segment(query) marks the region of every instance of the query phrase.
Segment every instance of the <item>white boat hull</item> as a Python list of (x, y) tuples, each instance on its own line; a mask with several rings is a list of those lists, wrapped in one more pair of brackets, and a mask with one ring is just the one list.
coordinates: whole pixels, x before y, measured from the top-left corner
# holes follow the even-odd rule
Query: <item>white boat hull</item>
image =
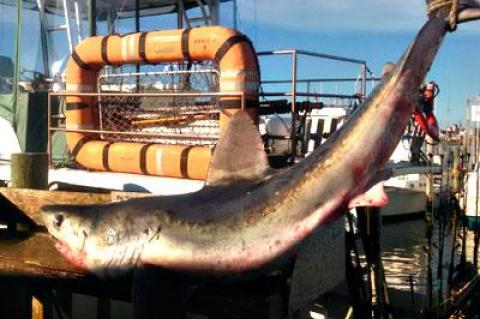
[(395, 187), (390, 186), (386, 186), (385, 190), (389, 198), (389, 203), (385, 206), (381, 208), (382, 217), (397, 217), (411, 215), (416, 215), (424, 212), (426, 208), (426, 196), (425, 192), (421, 191)]

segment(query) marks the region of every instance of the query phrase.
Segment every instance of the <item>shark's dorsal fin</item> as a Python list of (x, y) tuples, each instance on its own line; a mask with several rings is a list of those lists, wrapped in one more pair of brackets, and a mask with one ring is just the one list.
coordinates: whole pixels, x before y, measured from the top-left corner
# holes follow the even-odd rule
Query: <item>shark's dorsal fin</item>
[(269, 168), (266, 155), (261, 137), (250, 116), (245, 111), (240, 111), (233, 116), (217, 144), (212, 157), (208, 174), (206, 184), (211, 186), (226, 185), (238, 182), (257, 180), (265, 176)]

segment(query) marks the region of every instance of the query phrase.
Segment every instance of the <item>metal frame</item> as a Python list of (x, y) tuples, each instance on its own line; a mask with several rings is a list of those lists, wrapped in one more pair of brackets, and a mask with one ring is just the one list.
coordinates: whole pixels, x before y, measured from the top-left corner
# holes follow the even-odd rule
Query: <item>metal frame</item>
[[(367, 88), (366, 84), (367, 80), (377, 80), (367, 66), (366, 61), (362, 60), (339, 56), (295, 49), (288, 49), (284, 50), (277, 50), (257, 52), (258, 57), (267, 56), (277, 56), (286, 55), (291, 57), (291, 62), (292, 76), (291, 80), (279, 80), (261, 81), (261, 84), (286, 84), (291, 83), (291, 92), (266, 92), (260, 94), (261, 97), (271, 97), (276, 96), (291, 97), (292, 128), (291, 132), (292, 148), (291, 164), (293, 163), (297, 155), (297, 140), (295, 127), (298, 113), (297, 105), (297, 97), (331, 98), (350, 99), (357, 99), (361, 102), (365, 101)], [(360, 80), (361, 86), (360, 95), (324, 94), (305, 92), (297, 92), (297, 83), (307, 83), (307, 87), (314, 82), (357, 82), (358, 79), (345, 78), (307, 79), (298, 79), (298, 56), (306, 56), (361, 65), (361, 71)], [(367, 79), (367, 73), (371, 76)]]
[[(297, 79), (298, 69), (298, 56), (307, 56), (356, 64), (361, 65), (361, 100), (363, 102), (366, 96), (366, 82), (371, 81), (380, 80), (372, 76), (367, 79), (367, 73), (371, 73), (367, 65), (366, 61), (344, 57), (326, 54), (303, 50), (293, 49), (283, 50), (264, 51), (256, 53), (259, 56), (266, 56), (289, 55), (291, 56), (292, 70), (292, 80), (280, 80), (262, 81), (261, 84), (281, 84), (292, 83), (292, 91), (288, 94), (282, 94), (285, 96), (292, 96), (292, 112), (294, 113), (295, 109), (296, 97), (299, 96), (326, 97), (336, 97), (332, 95), (321, 96), (321, 94), (305, 93), (298, 93), (296, 89), (298, 83), (329, 82), (355, 82), (359, 79), (348, 78), (306, 79)], [(358, 96), (337, 95), (338, 97), (353, 98), (358, 98)], [(271, 94), (268, 96), (273, 96), (276, 94)]]
[(169, 75), (181, 74), (204, 73), (215, 73), (219, 76), (220, 76), (220, 72), (218, 70), (214, 69), (201, 69), (203, 70), (198, 70), (194, 71), (186, 70), (163, 71), (138, 72), (116, 73), (99, 75), (98, 81), (98, 89), (101, 84), (100, 85), (100, 80), (104, 79), (105, 78), (120, 78), (127, 77), (140, 76), (144, 75), (146, 76)]
[[(291, 90), (286, 92), (268, 92), (260, 93), (258, 97), (271, 97), (278, 96), (289, 97), (291, 100), (292, 128), (296, 128), (296, 122), (299, 111), (297, 107), (297, 98), (302, 97), (352, 99), (356, 99), (361, 102), (365, 101), (366, 91), (366, 82), (380, 80), (373, 76), (367, 66), (366, 61), (296, 49), (267, 51), (257, 53), (259, 57), (266, 56), (291, 55), (292, 80), (278, 80), (262, 81), (261, 84), (284, 84), (291, 83)], [(79, 96), (90, 96), (100, 98), (110, 96), (141, 97), (215, 97), (241, 97), (241, 109), (245, 109), (245, 92), (239, 92), (226, 93), (220, 92), (210, 92), (204, 93), (192, 92), (127, 93), (117, 92), (91, 93), (69, 92), (65, 92), (50, 93), (48, 100), (48, 151), (51, 155), (51, 137), (53, 132), (57, 131), (102, 134), (107, 135), (112, 134), (130, 136), (137, 136), (163, 138), (168, 138), (187, 139), (194, 138), (202, 140), (213, 140), (217, 137), (203, 137), (181, 134), (163, 134), (147, 132), (122, 132), (98, 130), (76, 130), (57, 127), (52, 127), (51, 101), (52, 97)], [(359, 79), (349, 78), (330, 78), (298, 79), (298, 57), (302, 55), (324, 59), (356, 64), (361, 66), (361, 75)], [(343, 94), (333, 94), (302, 92), (297, 92), (297, 84), (301, 83), (328, 82), (357, 82), (359, 80), (361, 84), (361, 90), (360, 94), (349, 95)], [(142, 72), (133, 72), (118, 74), (101, 75), (99, 79), (111, 77), (127, 77), (137, 75), (151, 75), (185, 73), (190, 71), (182, 70), (174, 71)], [(297, 141), (296, 130), (292, 129), (290, 138), (292, 141), (292, 151), (291, 158), (292, 164), (297, 155)], [(200, 70), (200, 72), (211, 72), (216, 70)], [(367, 79), (367, 73), (371, 74)]]
[(48, 48), (48, 38), (47, 34), (48, 30), (48, 27), (45, 20), (45, 11), (44, 0), (37, 0), (37, 5), (39, 10), (40, 30), (40, 34), (42, 49), (44, 73), (47, 78), (50, 77), (50, 70), (49, 66), (50, 56)]
[[(367, 66), (366, 61), (362, 60), (296, 49), (290, 49), (286, 50), (280, 50), (257, 52), (258, 57), (287, 55), (291, 57), (291, 64), (292, 76), (291, 80), (275, 80), (263, 81), (259, 84), (291, 84), (291, 91), (283, 92), (261, 92), (258, 97), (288, 97), (291, 101), (292, 128), (296, 127), (296, 122), (299, 115), (300, 111), (297, 107), (298, 97), (353, 99), (363, 102), (366, 96), (366, 82), (380, 80), (375, 78)], [(211, 97), (215, 96), (220, 97), (241, 97), (241, 109), (245, 109), (245, 92), (239, 92), (225, 93), (221, 92), (209, 93), (187, 92), (130, 93), (115, 92), (95, 93), (65, 92), (49, 93), (48, 104), (48, 151), (51, 155), (51, 138), (52, 132), (58, 131), (102, 134), (106, 135), (113, 134), (129, 136), (136, 136), (164, 138), (171, 138), (186, 139), (191, 138), (212, 140), (216, 138), (210, 137), (200, 138), (202, 137), (180, 134), (163, 134), (147, 132), (117, 132), (98, 130), (71, 130), (64, 128), (56, 127), (52, 127), (51, 100), (52, 97), (79, 96), (90, 96), (100, 98), (110, 96), (141, 97)], [(361, 71), (359, 78), (328, 78), (298, 79), (298, 56), (306, 56), (360, 65)], [(359, 82), (361, 85), (360, 93), (351, 95), (343, 94), (333, 94), (319, 93), (303, 92), (298, 92), (298, 83), (306, 83), (309, 87), (310, 83), (316, 82)], [(135, 75), (150, 75), (182, 73), (187, 73), (190, 71), (182, 70), (174, 71), (144, 72), (131, 72), (124, 74), (115, 74), (101, 75), (99, 79), (110, 77), (125, 77)], [(297, 142), (296, 130), (292, 129), (290, 138), (292, 142), (291, 164), (297, 156)], [(213, 70), (203, 70), (203, 72), (210, 72)], [(366, 78), (368, 72), (370, 77)]]
[[(102, 79), (116, 79), (136, 77), (136, 92), (139, 93), (139, 88), (140, 76), (148, 76), (171, 75), (181, 75), (197, 73), (204, 74), (214, 74), (220, 78), (220, 72), (216, 69), (206, 69), (191, 71), (193, 70), (175, 70), (159, 71), (139, 72), (139, 65), (136, 66), (137, 71), (135, 72), (116, 73), (110, 74), (103, 74), (98, 77), (97, 86), (97, 92), (104, 93), (108, 93), (108, 90), (104, 91), (102, 90), (102, 86), (107, 84), (102, 83)], [(104, 128), (103, 127), (102, 104), (101, 96), (98, 100), (99, 104), (99, 112), (100, 116), (99, 121), (100, 129)], [(119, 92), (129, 93), (131, 92), (119, 90)], [(174, 94), (177, 92), (169, 92)], [(120, 89), (122, 86), (120, 84)]]
[[(161, 134), (146, 132), (126, 132), (109, 131), (80, 129), (69, 129), (56, 126), (52, 126), (53, 119), (52, 110), (52, 97), (82, 96), (95, 97), (119, 96), (132, 97), (240, 97), (240, 109), (245, 110), (247, 95), (243, 92), (234, 92), (224, 93), (220, 92), (194, 93), (187, 92), (183, 93), (122, 93), (115, 92), (109, 93), (87, 93), (62, 91), (60, 92), (49, 92), (48, 97), (48, 133), (47, 150), (49, 158), (49, 164), (52, 164), (52, 137), (53, 133), (58, 131), (63, 132), (90, 133), (94, 134), (136, 136), (162, 138), (191, 139), (193, 138), (201, 140), (217, 140), (219, 137), (202, 137), (194, 135), (178, 134)], [(221, 109), (217, 110), (220, 114)]]

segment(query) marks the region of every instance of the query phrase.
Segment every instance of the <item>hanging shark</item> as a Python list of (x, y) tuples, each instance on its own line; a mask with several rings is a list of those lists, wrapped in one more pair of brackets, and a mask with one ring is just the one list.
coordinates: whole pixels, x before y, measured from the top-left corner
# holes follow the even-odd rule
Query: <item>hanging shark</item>
[[(76, 265), (95, 272), (104, 269), (127, 269), (141, 265), (152, 265), (189, 274), (221, 276), (229, 276), (258, 270), (280, 262), (284, 256), (291, 255), (316, 228), (338, 217), (352, 202), (363, 203), (357, 198), (387, 176), (386, 163), (401, 138), (417, 102), (418, 91), (450, 26), (445, 20), (449, 10), (440, 10), (431, 16), (390, 73), (340, 129), (308, 157), (288, 169), (271, 175), (258, 131), (247, 114), (241, 112), (233, 117), (217, 145), (211, 162), (206, 185), (201, 191), (183, 195), (141, 198), (103, 205), (59, 205), (43, 206), (42, 212), (46, 227), (57, 242), (57, 248), (70, 261)], [(471, 1), (460, 1), (457, 16), (457, 23), (478, 18), (479, 6)]]

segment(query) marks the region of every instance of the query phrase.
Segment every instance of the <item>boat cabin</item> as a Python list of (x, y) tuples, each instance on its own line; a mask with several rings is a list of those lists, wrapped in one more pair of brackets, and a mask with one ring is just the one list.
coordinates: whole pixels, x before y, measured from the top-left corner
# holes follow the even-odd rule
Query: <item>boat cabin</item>
[[(364, 99), (373, 77), (365, 61), (295, 49), (256, 52), (254, 44), (240, 33), (230, 36), (236, 26), (237, 6), (236, 1), (23, 1), (20, 8), (15, 1), (1, 0), (0, 5), (0, 38), (2, 42), (0, 53), (0, 122), (9, 139), (0, 148), (0, 179), (9, 180), (9, 154), (16, 152), (48, 152), (51, 165), (48, 183), (59, 185), (72, 182), (84, 186), (110, 189), (144, 191), (169, 194), (195, 191), (202, 187), (213, 148), (229, 118), (236, 108), (246, 108), (264, 135), (265, 146), (273, 167), (289, 165), (307, 155), (337, 128), (351, 111)], [(90, 63), (95, 74), (71, 66), (68, 61), (79, 54), (78, 44), (93, 35), (106, 36), (104, 44), (86, 51), (98, 51), (80, 59), (101, 59)], [(213, 39), (212, 33), (198, 28), (226, 23), (229, 27), (218, 27), (218, 41), (224, 41), (225, 61), (220, 62), (212, 52), (210, 57), (195, 52), (200, 46), (194, 43)], [(306, 72), (306, 60), (327, 64), (340, 65), (339, 69), (348, 69), (351, 75), (320, 76)], [(179, 50), (176, 54), (154, 53), (154, 41), (178, 41), (156, 50)], [(244, 61), (236, 60), (239, 49), (252, 55)], [(187, 43), (191, 52), (181, 52), (187, 33), (193, 40)], [(143, 54), (138, 52), (141, 36), (145, 45)], [(87, 142), (83, 137), (96, 135)], [(89, 106), (82, 111), (79, 106)]]

